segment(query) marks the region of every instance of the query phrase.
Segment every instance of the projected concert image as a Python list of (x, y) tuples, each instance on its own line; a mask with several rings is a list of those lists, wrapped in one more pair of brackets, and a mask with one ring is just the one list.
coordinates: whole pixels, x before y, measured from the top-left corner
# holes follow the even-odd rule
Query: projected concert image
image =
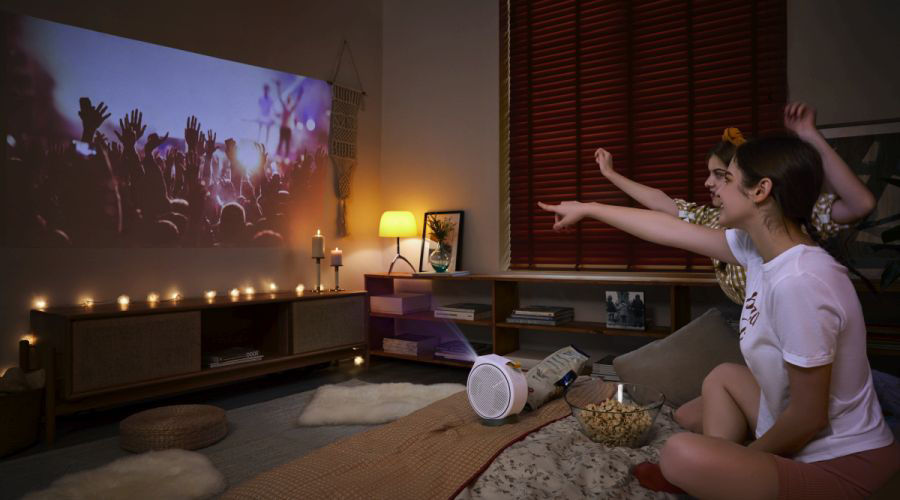
[(4, 206), (3, 245), (14, 247), (145, 247), (280, 246), (298, 240), (319, 222), (330, 169), (327, 153), (331, 99), (329, 84), (321, 80), (243, 64), (0, 11), (3, 31), (3, 146)]

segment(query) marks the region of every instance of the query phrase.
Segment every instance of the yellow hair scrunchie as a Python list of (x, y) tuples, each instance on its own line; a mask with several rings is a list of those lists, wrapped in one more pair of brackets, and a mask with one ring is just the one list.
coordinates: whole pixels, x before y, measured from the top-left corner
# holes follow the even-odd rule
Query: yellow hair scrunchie
[(735, 127), (729, 127), (724, 130), (722, 137), (722, 142), (729, 142), (735, 146), (739, 146), (747, 141), (743, 136), (739, 129)]

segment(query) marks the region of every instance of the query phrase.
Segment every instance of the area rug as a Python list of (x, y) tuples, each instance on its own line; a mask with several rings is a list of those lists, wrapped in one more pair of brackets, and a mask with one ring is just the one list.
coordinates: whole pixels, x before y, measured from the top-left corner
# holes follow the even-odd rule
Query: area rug
[(133, 500), (166, 498), (175, 500), (200, 499), (208, 498), (224, 491), (226, 485), (225, 478), (204, 455), (190, 451), (173, 449), (160, 451), (153, 451), (138, 455), (121, 458), (101, 467), (63, 476), (52, 483), (49, 488), (26, 495), (24, 500), (93, 499), (116, 499)]
[(353, 387), (334, 385), (326, 385), (318, 388), (311, 401), (304, 409), (297, 423), (302, 426), (381, 424), (396, 420), (428, 405), (465, 389), (465, 385), (450, 383), (424, 385), (405, 383), (385, 383), (381, 384), (366, 384)]

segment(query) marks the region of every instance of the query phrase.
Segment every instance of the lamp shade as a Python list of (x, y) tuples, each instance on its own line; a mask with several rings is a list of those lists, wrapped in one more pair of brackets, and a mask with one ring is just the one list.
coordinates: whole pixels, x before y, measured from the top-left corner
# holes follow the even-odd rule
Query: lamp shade
[(413, 237), (418, 236), (416, 223), (413, 214), (408, 211), (385, 211), (381, 217), (379, 228), (379, 236), (384, 237)]

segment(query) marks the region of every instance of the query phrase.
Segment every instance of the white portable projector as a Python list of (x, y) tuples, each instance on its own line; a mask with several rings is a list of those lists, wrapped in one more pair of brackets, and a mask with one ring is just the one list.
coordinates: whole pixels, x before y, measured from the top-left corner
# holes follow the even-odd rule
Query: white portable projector
[(476, 358), (467, 380), (467, 393), (468, 399), (474, 411), (489, 424), (500, 424), (508, 417), (516, 415), (522, 411), (526, 403), (528, 390), (526, 378), (518, 364), (507, 358), (494, 354), (489, 354)]

